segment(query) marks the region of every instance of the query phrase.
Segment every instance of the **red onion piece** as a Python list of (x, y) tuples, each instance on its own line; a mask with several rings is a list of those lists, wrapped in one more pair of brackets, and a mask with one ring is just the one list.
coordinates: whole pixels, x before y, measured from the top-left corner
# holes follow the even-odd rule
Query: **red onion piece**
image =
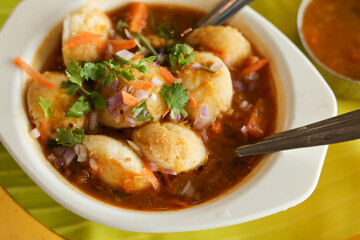
[(135, 90), (133, 86), (129, 86), (127, 90), (128, 93), (131, 94), (135, 92)]
[(138, 108), (134, 111), (133, 118), (136, 118), (143, 109), (143, 107), (139, 107), (141, 108)]
[(161, 172), (162, 171), (164, 173), (171, 175), (177, 175), (177, 171), (176, 173), (175, 171), (170, 169), (162, 168)]
[(159, 78), (155, 77), (151, 80), (151, 81), (153, 85), (158, 86), (156, 87), (160, 87), (164, 84), (163, 83)]
[(213, 121), (210, 117), (199, 117), (195, 119), (194, 124), (194, 129), (198, 131), (201, 130), (205, 129), (211, 125), (212, 125)]
[(54, 147), (53, 150), (60, 158), (67, 150), (67, 147), (61, 146), (56, 146), (58, 147)]
[(58, 159), (55, 163), (56, 167), (59, 169), (63, 167), (64, 165), (64, 163), (62, 159)]
[(65, 161), (66, 166), (70, 166), (69, 165), (75, 157), (76, 155), (75, 150), (72, 148), (68, 148), (65, 153), (64, 153), (62, 157), (63, 157), (64, 163)]
[(209, 117), (209, 113), (208, 110), (207, 105), (203, 105), (200, 110), (200, 117), (203, 118), (207, 118)]
[(36, 128), (34, 128), (34, 129), (30, 131), (30, 134), (32, 138), (37, 139), (41, 135), (39, 130)]
[(121, 106), (122, 110), (125, 112), (131, 109), (132, 108), (128, 105), (124, 103), (122, 103)]
[(95, 159), (91, 158), (89, 161), (90, 168), (91, 168), (96, 171), (97, 171), (99, 167)]
[(136, 145), (133, 141), (127, 140), (128, 144), (137, 152), (140, 157), (144, 156), (143, 155), (139, 146)]
[(197, 62), (196, 62), (189, 68), (192, 70), (199, 70), (203, 69), (201, 64)]
[(210, 68), (211, 70), (215, 71), (220, 69), (223, 65), (224, 64), (220, 61), (216, 61)]
[(201, 139), (202, 139), (204, 143), (208, 143), (209, 139), (207, 135), (205, 130), (202, 130), (200, 133)]
[(99, 131), (100, 127), (99, 112), (97, 111), (93, 111), (90, 113), (89, 122), (89, 130), (91, 133), (95, 133)]
[(232, 81), (233, 87), (234, 89), (240, 92), (244, 92), (246, 91), (246, 87), (244, 83), (240, 80), (234, 80)]
[(252, 106), (250, 103), (245, 100), (241, 102), (243, 103), (240, 104), (240, 108), (241, 108), (246, 111), (250, 110)]
[(144, 100), (142, 99), (147, 99), (148, 97), (148, 95), (146, 91), (140, 90), (133, 95), (133, 96), (139, 100), (140, 101)]
[(254, 81), (258, 80), (260, 76), (259, 75), (257, 72), (250, 72), (250, 73), (244, 76), (244, 80), (247, 81)]
[(116, 55), (128, 61), (132, 59), (135, 55), (131, 52), (127, 50), (121, 50), (117, 52), (116, 51)]
[(249, 139), (250, 137), (247, 127), (244, 125), (241, 129), (241, 131), (243, 135), (245, 138), (245, 139)]
[(181, 120), (182, 118), (181, 114), (175, 114), (175, 118), (173, 120), (177, 122)]
[(51, 162), (55, 162), (58, 158), (55, 154), (51, 153), (52, 154), (48, 155), (47, 159)]
[(131, 127), (135, 127), (136, 125), (136, 119), (129, 116), (126, 116), (125, 119), (125, 123)]
[(143, 113), (143, 116), (146, 117), (149, 112), (149, 110), (145, 110)]
[(180, 192), (181, 195), (185, 195), (187, 196), (191, 195), (194, 191), (194, 189), (193, 189), (191, 181), (188, 181), (185, 185)]
[(124, 30), (125, 35), (128, 39), (133, 40), (134, 39), (132, 35), (126, 27)]
[(120, 81), (116, 80), (115, 80), (113, 81), (112, 81), (110, 85), (108, 87), (113, 91), (117, 92), (118, 90), (119, 84), (120, 86)]
[(118, 117), (120, 113), (118, 109), (114, 108), (116, 109), (114, 109), (111, 111), (111, 115), (113, 119), (113, 120), (117, 120), (117, 116)]
[(103, 54), (107, 57), (111, 58), (111, 57), (114, 53), (113, 45), (109, 43), (106, 45), (105, 54)]
[(76, 154), (78, 158), (77, 159), (78, 162), (83, 162), (87, 161), (87, 151), (86, 147), (82, 144), (79, 144), (74, 147), (74, 149)]
[(153, 162), (148, 162), (145, 164), (149, 167), (151, 167), (149, 168), (153, 171), (158, 171), (159, 167), (158, 167), (157, 163)]
[(120, 104), (121, 104), (123, 100), (122, 95), (122, 91), (121, 91), (117, 93), (108, 99), (107, 100), (107, 110), (111, 112), (114, 109)]

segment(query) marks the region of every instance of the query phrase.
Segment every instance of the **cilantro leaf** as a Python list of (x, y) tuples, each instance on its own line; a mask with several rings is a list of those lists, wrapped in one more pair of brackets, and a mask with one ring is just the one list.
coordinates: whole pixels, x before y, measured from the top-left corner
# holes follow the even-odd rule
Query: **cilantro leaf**
[(64, 82), (66, 81), (62, 81), (61, 84), (61, 88), (67, 89), (69, 90), (65, 93), (68, 95), (72, 95), (75, 94), (80, 87), (80, 86), (74, 83), (73, 83), (70, 81)]
[(170, 53), (168, 57), (170, 65), (170, 67), (174, 70), (178, 70), (176, 69), (181, 68), (187, 64), (191, 64), (195, 60), (196, 54), (193, 50), (193, 48), (186, 44), (182, 44), (178, 43), (176, 45), (171, 48), (170, 49)]
[(144, 122), (148, 119), (152, 121), (154, 118), (149, 111), (147, 107), (147, 104), (145, 100), (144, 100), (135, 107), (132, 111), (134, 113), (138, 111), (141, 111), (137, 114), (136, 118), (138, 121), (142, 120)]
[(70, 64), (66, 66), (66, 75), (69, 79), (69, 81), (77, 85), (81, 86), (83, 82), (82, 73), (82, 67), (73, 59), (70, 63)]
[(82, 77), (87, 81), (91, 80), (96, 81), (100, 80), (106, 73), (106, 69), (104, 65), (101, 63), (96, 63), (86, 62), (83, 67), (82, 70)]
[(73, 147), (79, 144), (81, 144), (84, 137), (85, 136), (84, 131), (85, 130), (77, 128), (74, 130), (70, 127), (69, 127), (66, 129), (60, 128), (62, 129), (57, 129), (57, 135), (56, 133), (57, 138), (56, 139), (57, 143), (64, 146), (68, 146)]
[(182, 83), (178, 83), (174, 82), (172, 85), (168, 86), (165, 84), (162, 86), (160, 94), (167, 104), (169, 109), (171, 110), (170, 114), (171, 118), (175, 119), (176, 115), (180, 114), (185, 118), (186, 118), (188, 114), (187, 113), (183, 108), (188, 105), (187, 104), (188, 102), (190, 97), (187, 93), (188, 90), (183, 87)]
[(122, 30), (122, 28), (126, 28), (130, 26), (129, 25), (126, 21), (120, 20), (119, 20), (116, 25), (116, 29), (118, 30)]
[(66, 115), (68, 118), (72, 117), (79, 118), (88, 113), (91, 111), (91, 107), (90, 102), (86, 101), (85, 100), (85, 96), (80, 96), (78, 99), (72, 106), (66, 114)]
[(47, 100), (41, 97), (40, 97), (36, 99), (37, 101), (40, 105), (44, 112), (46, 119), (48, 116), (52, 116), (51, 100)]
[(92, 103), (96, 110), (101, 110), (106, 108), (107, 100), (103, 95), (98, 92), (100, 91), (92, 91), (90, 97)]

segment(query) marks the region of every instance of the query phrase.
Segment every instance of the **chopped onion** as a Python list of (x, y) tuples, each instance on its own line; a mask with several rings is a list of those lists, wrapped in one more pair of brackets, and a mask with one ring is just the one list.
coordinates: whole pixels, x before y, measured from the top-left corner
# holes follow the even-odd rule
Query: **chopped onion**
[(194, 129), (198, 131), (201, 130), (205, 129), (211, 125), (212, 125), (213, 121), (212, 118), (208, 117), (199, 117), (195, 119), (194, 124)]
[(67, 150), (67, 147), (61, 146), (56, 146), (58, 147), (54, 147), (53, 150), (57, 155), (61, 157)]
[(41, 135), (39, 130), (36, 128), (34, 128), (34, 129), (30, 131), (30, 134), (32, 138), (37, 139)]
[(246, 126), (245, 125), (240, 129), (243, 134), (245, 138), (245, 139), (249, 139), (250, 138), (248, 130)]
[(151, 80), (151, 81), (153, 85), (158, 86), (156, 87), (160, 87), (164, 84), (163, 83), (159, 78), (155, 77)]
[(133, 141), (127, 140), (128, 144), (138, 153), (141, 158), (143, 155), (140, 148), (136, 145)]
[(250, 73), (244, 76), (244, 80), (249, 81), (254, 81), (258, 80), (260, 76), (259, 75), (257, 72), (250, 72)]
[(155, 94), (151, 94), (150, 97), (150, 99), (154, 101), (154, 103), (157, 99), (157, 95)]
[(74, 149), (69, 147), (63, 155), (64, 163), (65, 161), (66, 166), (70, 166), (69, 165), (72, 161), (75, 158), (76, 154)]
[(177, 122), (181, 120), (182, 118), (181, 114), (175, 114), (175, 118), (173, 120)]
[(124, 32), (126, 37), (131, 40), (134, 39), (132, 35), (126, 27), (124, 30)]
[(135, 110), (133, 116), (133, 118), (136, 118), (143, 109), (143, 107), (141, 107), (136, 109)]
[(142, 99), (147, 99), (148, 97), (148, 95), (146, 91), (140, 90), (133, 95), (133, 96), (139, 100), (140, 101), (144, 100)]
[(240, 106), (241, 108), (246, 111), (250, 110), (250, 109), (252, 106), (250, 103), (245, 100), (240, 104)]
[(164, 168), (163, 167), (162, 172), (170, 175), (178, 175), (176, 174), (178, 173), (173, 170)]
[(87, 159), (87, 149), (84, 144), (79, 144), (74, 147), (74, 149), (76, 154), (78, 158), (77, 159), (78, 162), (85, 162)]
[(132, 108), (128, 105), (124, 103), (122, 103), (121, 106), (122, 110), (125, 112), (129, 110), (130, 109)]
[(180, 192), (181, 196), (182, 195), (188, 196), (193, 194), (194, 192), (194, 191), (191, 181), (188, 181), (185, 185)]
[(62, 159), (58, 159), (55, 163), (56, 167), (60, 169), (61, 168), (64, 166), (64, 163)]
[(210, 140), (209, 139), (207, 135), (205, 130), (202, 130), (200, 133), (201, 138), (205, 144), (206, 143)]
[(132, 59), (135, 55), (131, 52), (127, 50), (121, 50), (117, 52), (116, 51), (116, 55), (128, 61)]
[(55, 154), (51, 153), (51, 154), (47, 156), (49, 157), (47, 157), (50, 162), (55, 162), (58, 158)]
[(89, 161), (90, 168), (91, 168), (96, 171), (97, 171), (99, 167), (95, 159), (91, 158)]
[(143, 116), (146, 117), (148, 115), (149, 111), (150, 110), (146, 110), (143, 112)]
[(90, 113), (89, 122), (89, 130), (91, 133), (95, 133), (98, 132), (98, 131), (100, 127), (99, 112), (97, 111), (93, 111)]
[(105, 54), (105, 56), (111, 58), (112, 54), (113, 56), (114, 50), (113, 45), (109, 43), (106, 45)]
[(129, 88), (127, 90), (128, 93), (131, 94), (135, 92), (135, 90), (133, 86), (129, 86)]
[(158, 167), (157, 163), (153, 162), (147, 162), (146, 165), (149, 166), (152, 171), (158, 171), (159, 167)]
[(202, 65), (200, 63), (196, 62), (189, 68), (192, 70), (199, 70), (203, 69)]
[(114, 109), (120, 104), (121, 104), (123, 100), (122, 95), (122, 91), (121, 91), (117, 93), (108, 99), (107, 100), (107, 109), (108, 111), (112, 111)]
[(244, 92), (246, 91), (246, 87), (244, 83), (240, 80), (234, 80), (232, 81), (233, 87), (234, 89), (240, 92)]
[(112, 90), (116, 92), (118, 91), (118, 88), (120, 84), (120, 81), (116, 80), (112, 81), (112, 82), (108, 87)]
[(111, 111), (111, 115), (113, 119), (113, 120), (117, 120), (117, 116), (118, 117), (120, 113), (118, 109), (114, 108), (116, 109), (114, 109)]
[(219, 69), (223, 66), (223, 63), (221, 61), (217, 61), (209, 68), (214, 71), (215, 71)]
[(129, 116), (126, 116), (125, 119), (125, 123), (131, 127), (135, 127), (136, 125), (136, 119)]
[(200, 110), (200, 117), (203, 118), (207, 118), (209, 117), (209, 113), (208, 110), (207, 105), (203, 105)]

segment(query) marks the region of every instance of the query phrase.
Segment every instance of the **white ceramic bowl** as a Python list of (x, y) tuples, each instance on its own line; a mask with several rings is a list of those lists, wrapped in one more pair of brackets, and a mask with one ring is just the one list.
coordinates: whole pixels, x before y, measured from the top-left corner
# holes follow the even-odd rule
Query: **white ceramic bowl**
[[(62, 0), (27, 0), (20, 3), (3, 28), (0, 35), (0, 71), (2, 75), (0, 82), (0, 136), (3, 144), (21, 167), (45, 192), (62, 205), (77, 214), (93, 221), (116, 228), (133, 231), (146, 232), (166, 232), (200, 230), (225, 226), (249, 221), (282, 211), (294, 206), (305, 200), (313, 191), (317, 184), (327, 149), (326, 146), (295, 150), (272, 154), (264, 158), (262, 165), (243, 183), (227, 194), (212, 201), (185, 210), (162, 212), (144, 212), (127, 210), (108, 205), (85, 194), (73, 186), (57, 172), (44, 157), (39, 144), (29, 136), (30, 126), (24, 102), (25, 75), (11, 63), (16, 56), (21, 56), (26, 62), (31, 62), (37, 49), (47, 34), (68, 13), (80, 7), (85, 1)], [(230, 21), (234, 26), (239, 27), (264, 56), (268, 58), (276, 83), (278, 93), (280, 118), (278, 129), (289, 129), (334, 116), (337, 112), (335, 97), (322, 77), (298, 49), (277, 29), (253, 10), (246, 7)], [(208, 11), (216, 4), (216, 0), (156, 0), (151, 2), (180, 4)], [(127, 3), (128, 1), (109, 0), (93, 1), (100, 9), (107, 10)]]

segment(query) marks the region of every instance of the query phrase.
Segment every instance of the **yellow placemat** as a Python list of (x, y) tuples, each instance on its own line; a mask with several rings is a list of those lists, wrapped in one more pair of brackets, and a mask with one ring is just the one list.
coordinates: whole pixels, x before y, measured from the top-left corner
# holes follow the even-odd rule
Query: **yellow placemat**
[[(321, 175), (319, 183), (314, 193), (304, 202), (283, 212), (250, 222), (223, 228), (202, 231), (182, 233), (153, 234), (128, 232), (110, 228), (86, 220), (68, 211), (55, 202), (33, 183), (18, 166), (0, 143), (0, 183), (18, 203), (41, 223), (64, 237), (71, 239), (173, 239), (218, 239), (233, 240), (242, 239), (246, 240), (281, 239), (344, 239), (349, 238), (353, 240), (360, 239), (360, 140), (330, 146)], [(44, 226), (28, 219), (27, 212), (17, 208), (7, 194), (0, 189), (0, 239), (41, 239), (57, 239), (57, 235), (35, 235), (41, 232), (45, 232)], [(296, 13), (301, 0), (257, 0), (251, 6), (274, 24), (302, 49), (296, 28)], [(0, 27), (3, 23), (20, 0), (0, 0)], [(360, 108), (360, 102), (352, 101), (338, 100), (339, 114)], [(19, 234), (19, 231), (31, 231), (33, 234)], [(30, 224), (32, 228), (21, 228), (22, 224)], [(16, 209), (16, 214), (11, 214), (10, 208)]]

